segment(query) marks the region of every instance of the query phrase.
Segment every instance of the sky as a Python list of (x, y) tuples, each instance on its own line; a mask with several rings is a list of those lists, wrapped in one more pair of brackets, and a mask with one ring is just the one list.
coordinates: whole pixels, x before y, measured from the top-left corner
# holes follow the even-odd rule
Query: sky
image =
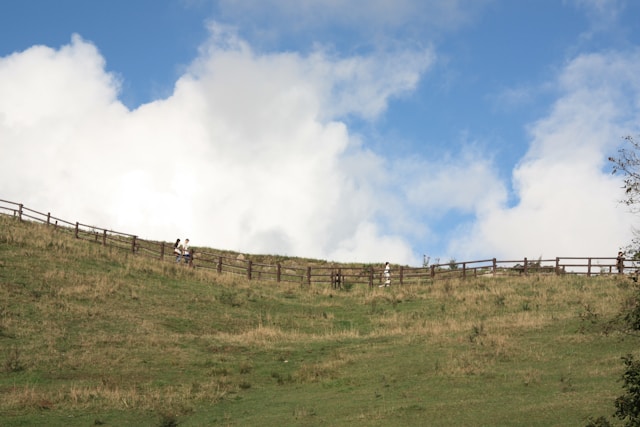
[(306, 257), (342, 262), (389, 262), (412, 266), (457, 260), (616, 256), (618, 249), (630, 243), (637, 218), (623, 204), (622, 176), (612, 175), (609, 157), (625, 146), (624, 136), (639, 137), (640, 117), (640, 2), (629, 0), (87, 0), (17, 0), (0, 2), (0, 198), (67, 220), (165, 241), (189, 238), (192, 245), (248, 253)]

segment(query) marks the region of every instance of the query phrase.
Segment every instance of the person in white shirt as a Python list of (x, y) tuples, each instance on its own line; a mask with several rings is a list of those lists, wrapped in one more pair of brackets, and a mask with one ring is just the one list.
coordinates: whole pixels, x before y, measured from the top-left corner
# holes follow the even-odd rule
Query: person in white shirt
[(380, 287), (386, 287), (390, 286), (390, 266), (389, 262), (386, 262), (385, 264), (384, 273), (383, 271), (384, 283), (380, 285), (378, 286)]
[(182, 253), (185, 260), (185, 263), (188, 264), (190, 260), (191, 252), (190, 254), (189, 243), (189, 239), (185, 239), (185, 241), (182, 249)]

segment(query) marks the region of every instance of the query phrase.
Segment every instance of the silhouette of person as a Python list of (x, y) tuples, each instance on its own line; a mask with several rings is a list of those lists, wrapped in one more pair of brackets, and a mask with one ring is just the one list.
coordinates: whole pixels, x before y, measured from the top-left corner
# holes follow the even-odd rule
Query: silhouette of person
[(622, 251), (619, 251), (616, 260), (616, 266), (619, 274), (623, 274), (624, 272), (624, 262), (625, 260), (624, 255)]

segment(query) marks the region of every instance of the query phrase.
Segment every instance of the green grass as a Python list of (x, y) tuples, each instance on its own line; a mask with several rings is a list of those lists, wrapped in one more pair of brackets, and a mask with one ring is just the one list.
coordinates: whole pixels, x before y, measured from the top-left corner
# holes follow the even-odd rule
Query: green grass
[(67, 236), (47, 227), (0, 216), (0, 426), (46, 425), (233, 426), (355, 426), (426, 425), (437, 426), (584, 426), (590, 416), (612, 416), (614, 399), (623, 392), (619, 378), (623, 370), (621, 355), (638, 352), (638, 339), (618, 331), (615, 321), (636, 290), (630, 281), (616, 277), (539, 276), (442, 281), (427, 285), (369, 289), (362, 285), (343, 292), (324, 287), (247, 280), (240, 276), (222, 275), (140, 257)]

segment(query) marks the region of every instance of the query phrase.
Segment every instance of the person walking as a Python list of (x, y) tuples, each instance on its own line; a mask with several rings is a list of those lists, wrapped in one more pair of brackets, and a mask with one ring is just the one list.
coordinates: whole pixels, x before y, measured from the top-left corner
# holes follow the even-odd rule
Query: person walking
[(390, 281), (391, 273), (390, 266), (389, 262), (385, 262), (385, 267), (383, 273), (384, 283), (379, 284), (379, 287), (389, 287), (390, 285), (391, 279)]

